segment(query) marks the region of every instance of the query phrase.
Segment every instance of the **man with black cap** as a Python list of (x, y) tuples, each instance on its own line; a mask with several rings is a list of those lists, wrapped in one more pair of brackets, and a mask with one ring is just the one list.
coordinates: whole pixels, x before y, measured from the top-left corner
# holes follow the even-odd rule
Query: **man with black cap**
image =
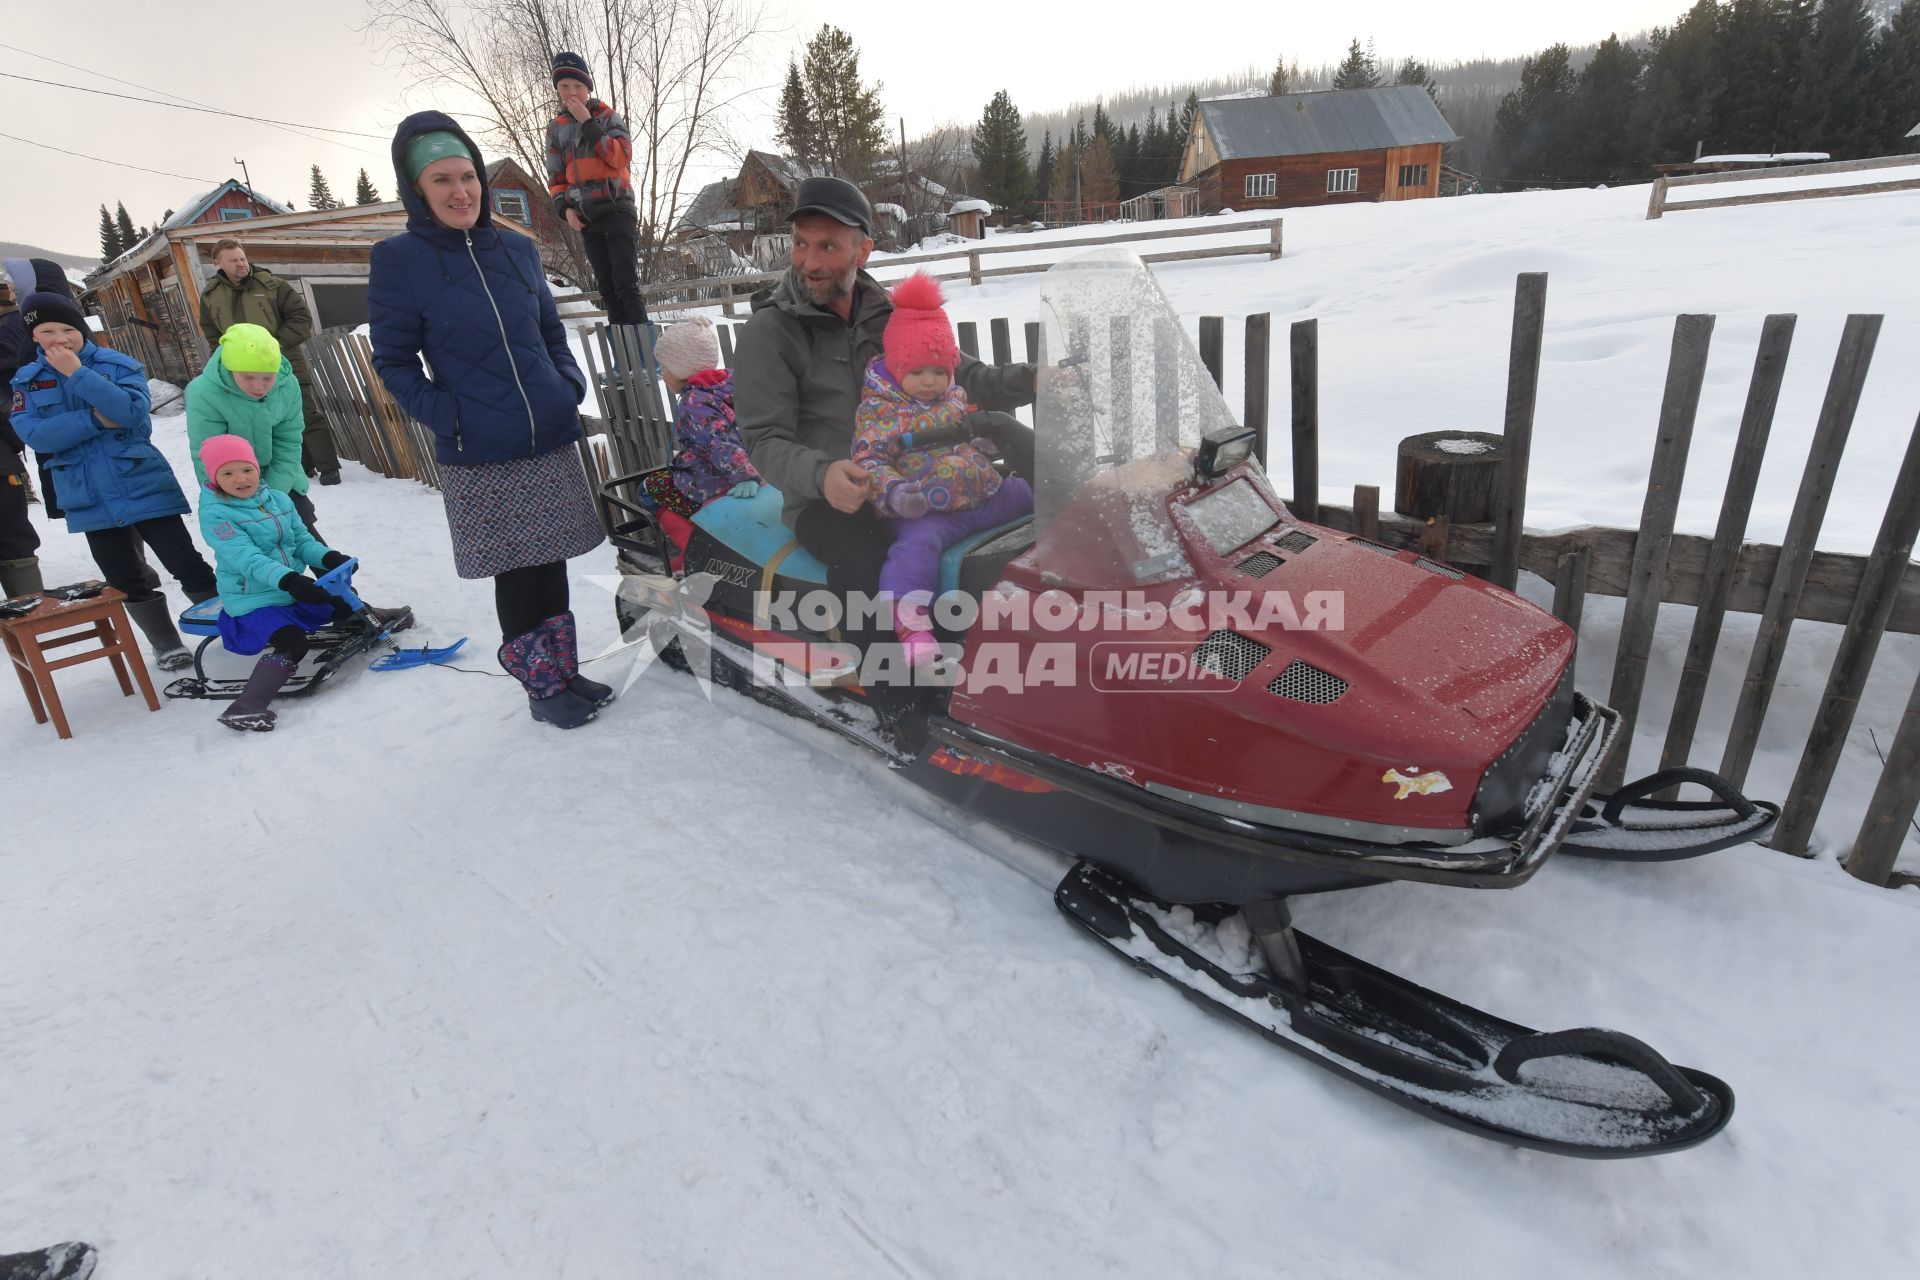
[(28, 516), (30, 493), (23, 455), (25, 447), (9, 424), (10, 388), (12, 377), (32, 356), (33, 346), (26, 332), (9, 274), (0, 274), (0, 597), (11, 597), (39, 591), (42, 587), (37, 557), (40, 539)]
[(564, 50), (553, 57), (552, 77), (562, 110), (546, 127), (546, 168), (554, 211), (582, 236), (593, 276), (611, 325), (648, 324), (637, 264), (638, 224), (630, 173), (632, 143), (625, 122), (608, 104), (592, 96), (593, 80), (583, 57)]
[[(883, 334), (893, 309), (885, 288), (863, 269), (873, 248), (871, 206), (859, 189), (841, 178), (817, 177), (802, 181), (789, 221), (794, 229), (790, 269), (772, 289), (753, 298), (753, 315), (741, 331), (734, 369), (734, 399), (738, 424), (754, 465), (784, 495), (782, 517), (801, 546), (829, 566), (829, 586), (840, 595), (877, 593), (880, 570), (892, 540), (890, 525), (869, 503), (869, 475), (849, 458), (864, 370), (882, 352)], [(954, 378), (981, 409), (1009, 410), (1033, 401), (1036, 369), (1028, 363), (993, 367), (962, 353)], [(997, 439), (1015, 470), (1031, 470), (1032, 434), (1022, 431), (1023, 439)], [(862, 647), (895, 639), (890, 625), (872, 629), (848, 629), (848, 639)]]

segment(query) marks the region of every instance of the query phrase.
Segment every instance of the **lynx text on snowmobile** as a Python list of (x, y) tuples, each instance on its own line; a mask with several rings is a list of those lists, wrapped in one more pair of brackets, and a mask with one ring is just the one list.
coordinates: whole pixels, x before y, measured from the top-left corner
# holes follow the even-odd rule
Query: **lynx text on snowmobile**
[[(1493, 889), (1520, 886), (1557, 850), (1647, 861), (1689, 856), (1764, 836), (1778, 812), (1695, 770), (1640, 781), (1607, 798), (1591, 792), (1615, 741), (1618, 716), (1573, 688), (1574, 633), (1540, 608), (1444, 564), (1291, 516), (1146, 267), (1125, 251), (1102, 250), (1055, 265), (1041, 287), (1042, 377), (1035, 415), (1034, 518), (974, 536), (945, 553), (936, 618), (951, 657), (942, 687), (916, 688), (905, 712), (863, 688), (904, 669), (836, 643), (832, 610), (816, 609), (826, 573), (780, 523), (777, 491), (707, 505), (676, 544), (630, 495), (644, 472), (612, 479), (602, 493), (623, 563), (622, 623), (679, 664), (860, 743), (952, 812), (982, 818), (1046, 852), (1060, 910), (1130, 962), (1315, 1062), (1441, 1121), (1513, 1144), (1578, 1156), (1619, 1157), (1683, 1149), (1719, 1132), (1734, 1106), (1729, 1086), (1620, 1032), (1590, 1028), (1542, 1033), (1493, 1017), (1341, 953), (1291, 927), (1289, 897), (1401, 880)], [(1640, 798), (1681, 779), (1708, 785), (1711, 801), (1653, 803)]]

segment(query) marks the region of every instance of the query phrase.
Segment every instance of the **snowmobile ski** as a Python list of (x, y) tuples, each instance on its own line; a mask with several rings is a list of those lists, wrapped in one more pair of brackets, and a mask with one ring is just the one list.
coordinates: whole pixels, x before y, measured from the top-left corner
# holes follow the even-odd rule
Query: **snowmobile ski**
[(69, 1242), (30, 1252), (0, 1255), (0, 1280), (86, 1280), (94, 1274), (98, 1255), (91, 1245), (79, 1242)]
[[(1682, 860), (1764, 838), (1778, 819), (1780, 808), (1771, 802), (1751, 800), (1721, 776), (1703, 769), (1685, 767), (1662, 770), (1635, 781), (1609, 795), (1590, 798), (1561, 844), (1563, 853), (1616, 861), (1655, 862)], [(1703, 786), (1715, 797), (1708, 801), (1655, 800), (1648, 797), (1686, 782)]]
[(467, 637), (462, 637), (447, 646), (421, 646), (414, 648), (393, 647), (392, 651), (374, 660), (370, 665), (370, 670), (379, 671), (402, 670), (428, 665), (437, 665), (448, 661), (460, 652), (467, 641)]
[(1497, 1141), (1568, 1156), (1618, 1158), (1676, 1151), (1703, 1142), (1724, 1128), (1734, 1108), (1732, 1089), (1714, 1076), (1670, 1063), (1646, 1044), (1620, 1032), (1591, 1028), (1543, 1033), (1489, 1015), (1381, 970), (1290, 928), (1281, 903), (1257, 904), (1278, 915), (1293, 981), (1277, 980), (1268, 937), (1257, 937), (1245, 910), (1213, 916), (1136, 897), (1124, 882), (1082, 861), (1061, 882), (1054, 897), (1063, 913), (1140, 968), (1173, 984), (1195, 1001), (1252, 1027), (1267, 1038), (1426, 1116)]

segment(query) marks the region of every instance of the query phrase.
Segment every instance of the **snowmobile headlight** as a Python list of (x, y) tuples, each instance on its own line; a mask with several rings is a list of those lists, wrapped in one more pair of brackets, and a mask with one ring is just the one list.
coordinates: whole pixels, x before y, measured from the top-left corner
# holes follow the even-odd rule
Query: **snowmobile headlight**
[(1220, 428), (1202, 438), (1196, 454), (1196, 475), (1201, 481), (1221, 475), (1243, 462), (1252, 454), (1256, 434), (1252, 428), (1234, 426)]

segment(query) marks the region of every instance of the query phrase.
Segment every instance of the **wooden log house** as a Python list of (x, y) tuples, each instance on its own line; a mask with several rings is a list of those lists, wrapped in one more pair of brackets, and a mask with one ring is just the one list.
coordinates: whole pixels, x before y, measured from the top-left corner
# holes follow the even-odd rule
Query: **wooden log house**
[(1195, 188), (1198, 213), (1434, 197), (1439, 194), (1444, 145), (1459, 140), (1426, 91), (1417, 85), (1204, 101), (1199, 104), (1182, 162), (1180, 184)]

